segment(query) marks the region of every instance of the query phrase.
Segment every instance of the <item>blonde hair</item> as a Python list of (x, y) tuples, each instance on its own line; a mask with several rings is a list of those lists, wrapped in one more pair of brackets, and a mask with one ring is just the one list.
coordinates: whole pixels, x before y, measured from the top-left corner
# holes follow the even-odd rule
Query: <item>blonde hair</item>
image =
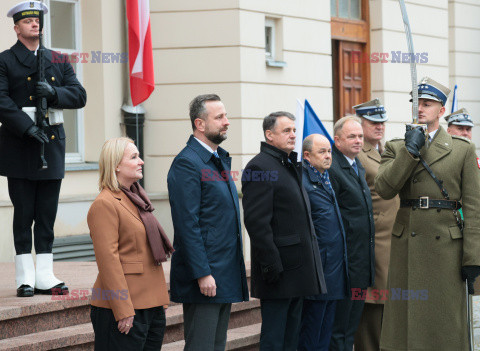
[(99, 189), (100, 191), (106, 188), (110, 189), (112, 191), (116, 192), (120, 190), (116, 173), (116, 169), (123, 157), (126, 148), (129, 143), (135, 143), (132, 139), (125, 137), (119, 137), (107, 140), (104, 144), (101, 151), (99, 161)]

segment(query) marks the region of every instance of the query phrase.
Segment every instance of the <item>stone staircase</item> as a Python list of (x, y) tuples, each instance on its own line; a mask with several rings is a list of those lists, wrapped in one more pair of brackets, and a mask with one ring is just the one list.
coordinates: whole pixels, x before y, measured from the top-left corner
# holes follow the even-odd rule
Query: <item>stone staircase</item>
[[(0, 272), (3, 278), (0, 284), (0, 350), (18, 351), (57, 350), (73, 351), (82, 350), (93, 350), (94, 333), (89, 318), (91, 289), (97, 274), (97, 268), (95, 262), (54, 262), (54, 269), (57, 276), (66, 280), (70, 288), (71, 293), (68, 297), (58, 296), (43, 296), (37, 295), (32, 298), (19, 298), (15, 297), (14, 268), (13, 263), (0, 263)], [(232, 304), (227, 341), (227, 350), (239, 350), (243, 351), (258, 350), (261, 317), (259, 300), (252, 299), (248, 302)], [(182, 305), (173, 303), (166, 312), (167, 324), (162, 350), (183, 350), (183, 322)], [(164, 265), (167, 279), (169, 275), (169, 263)], [(248, 268), (247, 276), (251, 275)]]

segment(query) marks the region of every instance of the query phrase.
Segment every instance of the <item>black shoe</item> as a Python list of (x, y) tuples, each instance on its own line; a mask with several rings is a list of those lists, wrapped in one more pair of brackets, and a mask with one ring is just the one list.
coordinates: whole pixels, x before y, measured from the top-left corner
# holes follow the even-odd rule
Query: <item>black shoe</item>
[(62, 282), (53, 287), (49, 289), (41, 289), (35, 288), (35, 292), (36, 294), (53, 295), (66, 295), (70, 292), (69, 291), (68, 287)]
[(17, 297), (30, 297), (34, 296), (34, 288), (28, 285), (24, 284), (22, 284), (17, 290)]

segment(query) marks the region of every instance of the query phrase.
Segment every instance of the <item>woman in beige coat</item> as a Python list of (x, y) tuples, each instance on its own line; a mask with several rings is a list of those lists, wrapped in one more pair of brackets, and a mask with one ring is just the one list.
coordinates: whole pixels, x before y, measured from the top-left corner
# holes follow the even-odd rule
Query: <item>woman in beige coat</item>
[(115, 138), (107, 141), (103, 146), (99, 162), (100, 172), (99, 184), (101, 192), (91, 206), (87, 219), (94, 247), (99, 273), (92, 291), (91, 318), (95, 334), (95, 350), (159, 350), (162, 344), (166, 321), (164, 307), (170, 303), (163, 270), (161, 264), (173, 250), (160, 225), (152, 214), (153, 208), (144, 190), (137, 182), (142, 176), (142, 162), (138, 151), (132, 140), (127, 138)]

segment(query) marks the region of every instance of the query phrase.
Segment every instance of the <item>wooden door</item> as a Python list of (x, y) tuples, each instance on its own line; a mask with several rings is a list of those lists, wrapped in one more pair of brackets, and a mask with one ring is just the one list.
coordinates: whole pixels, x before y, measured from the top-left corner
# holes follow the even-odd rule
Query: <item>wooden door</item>
[(337, 55), (334, 59), (336, 68), (335, 87), (337, 99), (337, 111), (336, 115), (339, 118), (355, 112), (352, 106), (365, 102), (368, 98), (366, 87), (368, 77), (363, 66), (363, 61), (358, 59), (364, 51), (365, 44), (343, 41), (336, 41), (337, 48), (333, 53)]

